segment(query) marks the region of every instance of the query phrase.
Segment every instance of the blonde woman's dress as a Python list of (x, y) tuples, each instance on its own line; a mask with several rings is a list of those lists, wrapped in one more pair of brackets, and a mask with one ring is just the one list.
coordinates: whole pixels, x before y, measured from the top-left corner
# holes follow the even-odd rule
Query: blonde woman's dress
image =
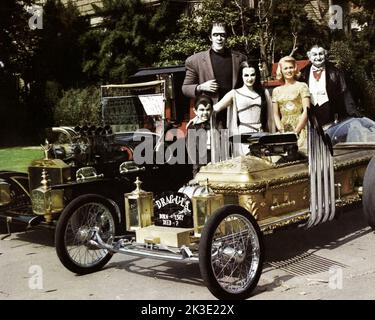
[[(272, 97), (272, 102), (277, 103), (279, 108), (280, 114), (281, 122), (284, 128), (284, 132), (293, 132), (297, 125), (303, 112), (302, 98), (310, 98), (310, 93), (308, 87), (306, 83), (296, 81), (293, 85), (285, 85), (277, 87), (273, 90)], [(298, 141), (298, 147), (301, 149), (306, 149), (307, 137), (306, 128), (301, 130)]]

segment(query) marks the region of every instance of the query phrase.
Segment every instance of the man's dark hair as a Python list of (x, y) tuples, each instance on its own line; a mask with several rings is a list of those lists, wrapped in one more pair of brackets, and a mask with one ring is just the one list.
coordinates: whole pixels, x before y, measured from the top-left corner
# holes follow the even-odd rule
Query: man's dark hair
[(215, 26), (219, 26), (224, 28), (226, 32), (227, 29), (226, 24), (223, 22), (218, 21), (214, 21), (211, 25), (209, 32), (209, 33), (211, 37), (213, 27)]

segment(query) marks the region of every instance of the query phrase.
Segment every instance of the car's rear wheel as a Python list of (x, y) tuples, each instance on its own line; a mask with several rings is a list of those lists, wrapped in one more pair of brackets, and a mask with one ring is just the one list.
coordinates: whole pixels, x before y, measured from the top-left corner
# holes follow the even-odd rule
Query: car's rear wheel
[(56, 229), (55, 238), (56, 251), (59, 258), (63, 265), (69, 270), (78, 274), (85, 274), (97, 271), (103, 267), (111, 258), (112, 254), (109, 250), (99, 248), (90, 242), (93, 238), (96, 231), (105, 243), (111, 244), (116, 234), (117, 219), (115, 207), (104, 197), (97, 195), (84, 195), (75, 199), (65, 208), (58, 221)]
[(375, 156), (370, 162), (367, 167), (364, 177), (363, 186), (363, 200), (362, 198), (363, 206), (363, 211), (367, 221), (370, 226), (375, 230)]
[(245, 299), (249, 297), (257, 284), (261, 275), (264, 256), (264, 251), (261, 232), (259, 227), (253, 216), (245, 209), (239, 206), (232, 205), (228, 205), (217, 210), (210, 218), (203, 229), (199, 247), (199, 262), (201, 274), (204, 281), (208, 288), (214, 296), (220, 299)]

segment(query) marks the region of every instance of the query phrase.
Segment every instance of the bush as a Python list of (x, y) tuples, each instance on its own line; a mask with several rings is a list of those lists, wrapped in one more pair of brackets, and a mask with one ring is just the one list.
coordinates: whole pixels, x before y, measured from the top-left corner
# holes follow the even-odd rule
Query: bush
[(59, 102), (55, 106), (53, 111), (54, 123), (58, 126), (72, 126), (88, 124), (93, 125), (101, 125), (100, 94), (100, 90), (93, 86), (82, 89), (70, 89), (63, 92), (63, 96)]
[(366, 72), (367, 66), (359, 63), (358, 62), (357, 52), (351, 48), (349, 43), (341, 41), (336, 41), (331, 44), (330, 53), (330, 58), (334, 61), (336, 66), (345, 72), (349, 87), (352, 94), (356, 101), (357, 105), (366, 116), (373, 118), (375, 117), (375, 81), (370, 78)]

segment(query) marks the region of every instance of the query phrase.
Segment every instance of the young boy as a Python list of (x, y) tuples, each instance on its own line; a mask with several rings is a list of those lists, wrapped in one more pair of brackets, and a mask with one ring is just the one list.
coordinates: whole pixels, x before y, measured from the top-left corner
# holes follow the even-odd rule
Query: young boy
[[(210, 120), (213, 108), (213, 102), (210, 97), (201, 95), (195, 99), (194, 108), (195, 117), (189, 121), (187, 125), (188, 139), (188, 152), (191, 160), (193, 164), (193, 177), (198, 172), (201, 166), (211, 161), (211, 146), (210, 131), (211, 129)], [(202, 139), (207, 143), (202, 143)]]

